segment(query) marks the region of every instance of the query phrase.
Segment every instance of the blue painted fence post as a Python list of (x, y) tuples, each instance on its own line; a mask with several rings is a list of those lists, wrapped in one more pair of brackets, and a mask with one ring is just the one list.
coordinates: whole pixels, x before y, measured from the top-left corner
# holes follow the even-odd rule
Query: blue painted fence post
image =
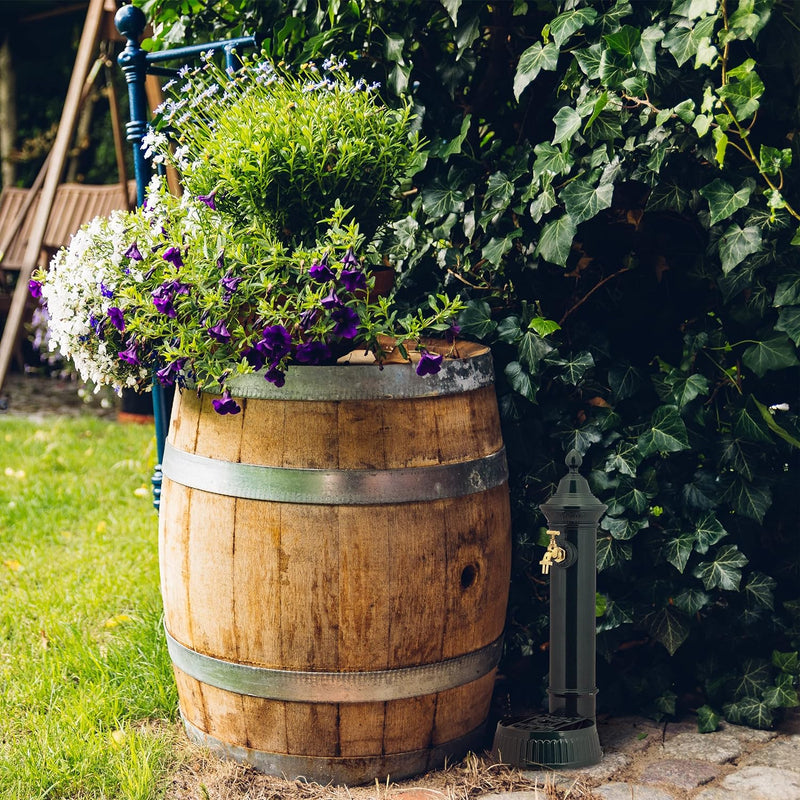
[[(125, 76), (128, 88), (130, 119), (126, 126), (127, 140), (131, 142), (137, 191), (137, 205), (143, 205), (145, 198), (145, 189), (150, 179), (152, 170), (141, 146), (142, 139), (147, 132), (148, 120), (148, 108), (145, 87), (145, 81), (148, 68), (147, 54), (140, 46), (139, 41), (146, 25), (145, 15), (138, 7), (127, 5), (119, 9), (115, 16), (115, 24), (118, 30), (128, 41), (117, 60)], [(164, 392), (158, 381), (153, 379), (152, 394), (157, 452), (157, 463), (152, 478), (153, 500), (156, 511), (160, 506), (163, 456), (169, 421)]]

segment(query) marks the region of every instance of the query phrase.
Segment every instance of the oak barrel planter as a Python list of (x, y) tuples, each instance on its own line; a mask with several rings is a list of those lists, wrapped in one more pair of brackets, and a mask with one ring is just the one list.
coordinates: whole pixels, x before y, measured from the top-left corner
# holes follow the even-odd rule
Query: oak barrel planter
[(501, 648), (510, 573), (510, 517), (505, 456), (501, 438), (490, 353), (478, 345), (463, 344), (437, 375), (418, 377), (410, 364), (291, 367), (281, 389), (256, 376), (240, 377), (231, 392), (242, 399), (240, 415), (221, 417), (212, 411), (211, 396), (185, 391), (176, 397), (164, 459), (159, 544), (167, 639), (176, 677), (183, 720), (189, 736), (218, 753), (273, 774), (354, 785), (389, 776), (396, 780), (426, 771), (481, 747)]

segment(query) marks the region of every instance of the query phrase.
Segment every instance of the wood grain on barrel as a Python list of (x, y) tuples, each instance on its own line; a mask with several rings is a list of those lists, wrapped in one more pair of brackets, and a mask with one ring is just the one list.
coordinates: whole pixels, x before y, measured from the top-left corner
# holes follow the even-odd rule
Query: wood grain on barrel
[[(357, 672), (427, 665), (475, 651), (493, 642), (503, 632), (510, 566), (510, 515), (506, 485), (464, 496), (424, 502), (377, 505), (296, 504), (244, 499), (187, 488), (165, 477), (160, 518), (160, 547), (166, 628), (177, 641), (198, 652), (237, 663), (286, 670)], [(469, 392), (421, 399), (339, 401), (243, 399), (241, 415), (221, 417), (212, 412), (211, 398), (184, 391), (175, 401), (169, 441), (175, 448), (215, 459), (286, 468), (367, 470), (412, 469), (476, 459), (496, 453), (502, 445), (494, 388), (489, 386)], [(367, 756), (422, 750), (460, 737), (479, 726), (488, 714), (494, 671), (473, 682), (434, 694), (381, 702), (323, 703), (288, 702), (246, 696), (204, 684), (175, 668), (183, 715), (194, 725), (222, 741), (269, 752), (356, 759)]]

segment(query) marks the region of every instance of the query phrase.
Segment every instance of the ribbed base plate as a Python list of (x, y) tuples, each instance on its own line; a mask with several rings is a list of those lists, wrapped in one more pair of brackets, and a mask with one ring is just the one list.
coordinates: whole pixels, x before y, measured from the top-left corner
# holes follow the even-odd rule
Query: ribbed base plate
[(590, 766), (600, 762), (602, 754), (596, 726), (593, 720), (580, 717), (568, 717), (543, 713), (530, 716), (505, 720), (498, 723), (493, 744), (494, 755), (500, 761), (523, 769), (541, 767), (556, 769), (570, 769)]

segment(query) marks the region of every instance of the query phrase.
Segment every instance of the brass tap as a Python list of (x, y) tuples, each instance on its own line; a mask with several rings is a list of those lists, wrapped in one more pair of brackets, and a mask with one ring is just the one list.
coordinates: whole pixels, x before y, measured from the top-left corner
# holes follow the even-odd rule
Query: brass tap
[(560, 535), (560, 531), (552, 530), (548, 530), (546, 535), (550, 536), (550, 541), (543, 557), (539, 562), (542, 567), (542, 574), (548, 575), (551, 567), (553, 563), (562, 563), (566, 558), (566, 550), (555, 543), (555, 538)]

